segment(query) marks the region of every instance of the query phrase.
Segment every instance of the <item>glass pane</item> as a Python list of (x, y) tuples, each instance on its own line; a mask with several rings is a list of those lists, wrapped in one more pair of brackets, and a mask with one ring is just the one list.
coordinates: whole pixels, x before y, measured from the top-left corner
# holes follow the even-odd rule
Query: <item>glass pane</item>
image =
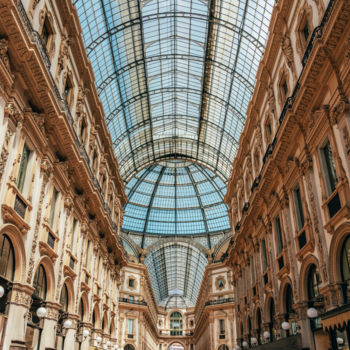
[(341, 257), (341, 267), (342, 277), (343, 281), (347, 281), (350, 280), (350, 236), (348, 236), (345, 241), (342, 248)]
[(326, 145), (322, 148), (322, 151), (325, 163), (326, 183), (327, 190), (329, 195), (335, 190), (337, 182), (337, 178), (334, 160), (330, 143), (329, 144), (329, 140)]

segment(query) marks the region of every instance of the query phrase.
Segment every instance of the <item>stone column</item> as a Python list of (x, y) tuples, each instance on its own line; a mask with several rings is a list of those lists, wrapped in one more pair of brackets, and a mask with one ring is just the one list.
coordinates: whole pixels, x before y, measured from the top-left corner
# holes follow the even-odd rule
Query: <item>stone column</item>
[(31, 297), (34, 289), (31, 286), (15, 282), (14, 281), (11, 294), (9, 297), (8, 320), (7, 321), (6, 331), (4, 337), (3, 350), (7, 350), (26, 349), (24, 343), (25, 339), (27, 315), (30, 305), (31, 301)]
[(74, 349), (75, 341), (76, 343), (76, 338), (77, 326), (79, 322), (78, 320), (78, 316), (76, 315), (69, 315), (66, 319), (72, 321), (72, 327), (67, 329), (66, 332), (64, 343), (64, 349)]
[[(92, 324), (86, 324), (86, 322), (82, 328), (81, 326), (79, 333), (80, 331), (81, 343), (81, 350), (89, 350), (90, 346), (90, 341), (92, 345), (93, 343), (92, 338), (92, 334), (91, 330), (92, 328)], [(88, 330), (90, 332), (90, 336), (89, 336), (85, 338), (82, 335), (84, 330)]]
[(59, 316), (59, 310), (61, 307), (61, 305), (56, 303), (50, 302), (46, 302), (45, 308), (47, 312), (43, 324), (42, 334), (41, 337), (40, 350), (45, 350), (49, 348), (55, 349), (56, 333), (56, 329)]
[(304, 301), (305, 302), (301, 302), (294, 304), (294, 308), (297, 314), (298, 323), (300, 327), (300, 331), (302, 336), (302, 347), (304, 348), (308, 348), (314, 350), (315, 350), (314, 343), (314, 336), (310, 326), (310, 321), (307, 316), (308, 303)]

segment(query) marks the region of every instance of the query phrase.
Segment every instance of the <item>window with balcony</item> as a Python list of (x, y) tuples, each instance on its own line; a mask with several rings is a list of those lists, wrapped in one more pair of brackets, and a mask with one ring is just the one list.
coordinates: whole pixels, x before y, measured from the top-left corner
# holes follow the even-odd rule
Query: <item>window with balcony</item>
[(173, 312), (170, 316), (170, 335), (175, 336), (180, 336), (182, 335), (182, 331), (183, 325), (182, 316), (180, 312)]

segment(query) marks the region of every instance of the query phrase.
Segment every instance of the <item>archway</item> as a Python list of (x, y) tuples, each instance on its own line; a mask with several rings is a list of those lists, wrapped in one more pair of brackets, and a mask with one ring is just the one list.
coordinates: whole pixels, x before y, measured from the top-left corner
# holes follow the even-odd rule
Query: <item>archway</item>
[(124, 348), (124, 350), (135, 350), (134, 346), (130, 344), (127, 344)]
[(218, 350), (229, 350), (229, 347), (227, 345), (223, 344), (219, 346)]
[(180, 343), (177, 342), (172, 344), (168, 347), (168, 350), (184, 350), (184, 346)]

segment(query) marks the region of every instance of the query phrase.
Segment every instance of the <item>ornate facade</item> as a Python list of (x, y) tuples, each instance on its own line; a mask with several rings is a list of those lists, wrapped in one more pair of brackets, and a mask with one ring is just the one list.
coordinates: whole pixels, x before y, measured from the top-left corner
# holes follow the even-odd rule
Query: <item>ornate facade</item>
[[(270, 25), (270, 37), (257, 76), (258, 83), (248, 109), (247, 122), (240, 141), (241, 146), (236, 157), (225, 200), (230, 206), (230, 218), (233, 229), (234, 242), (229, 250), (228, 265), (232, 267), (235, 290), (235, 307), (237, 330), (237, 344), (276, 343), (276, 348), (344, 349), (348, 348), (349, 326), (348, 262), (349, 218), (349, 180), (350, 172), (348, 152), (349, 108), (349, 36), (349, 3), (340, 1), (303, 1), (297, 2), (279, 1)], [(269, 345), (260, 345), (267, 349)]]
[[(139, 149), (123, 155), (123, 171), (119, 169), (115, 140), (105, 120), (106, 103), (95, 84), (96, 68), (89, 61), (92, 50), (85, 47), (79, 14), (72, 0), (0, 0), (0, 349), (48, 350), (53, 349), (195, 350), (268, 349), (349, 349), (350, 333), (350, 106), (350, 3), (346, 0), (277, 0), (272, 8), (269, 33), (246, 114), (225, 197), (232, 232), (224, 229), (226, 220), (219, 211), (210, 213), (212, 207), (221, 206), (225, 175), (232, 167), (222, 159), (211, 159), (216, 152), (208, 146), (209, 161), (197, 159), (195, 165), (187, 163), (189, 156), (150, 166), (148, 158), (143, 165)], [(182, 197), (184, 208), (173, 216), (176, 236), (156, 234), (157, 215), (163, 215), (162, 228), (172, 226), (168, 207), (161, 213), (155, 202), (167, 199), (156, 191), (169, 183), (178, 184), (182, 176), (189, 178), (181, 184), (191, 188), (198, 202), (194, 207)], [(131, 206), (136, 206), (146, 176), (153, 177), (151, 198), (146, 209), (143, 203), (132, 213), (124, 185), (133, 173), (137, 178), (133, 186), (126, 186)], [(142, 232), (133, 231), (133, 219), (143, 211), (145, 215)], [(200, 212), (198, 221), (189, 225), (185, 205)], [(208, 25), (207, 53), (214, 49), (214, 30)], [(206, 186), (213, 186), (212, 203), (199, 192)], [(203, 89), (209, 89), (211, 66), (207, 61)], [(216, 1), (209, 1), (208, 19), (217, 16)], [(199, 235), (191, 234), (191, 230), (204, 224)], [(214, 164), (222, 166), (220, 177), (216, 177)], [(125, 209), (129, 229), (122, 230)], [(177, 203), (182, 191), (175, 191), (172, 200)], [(215, 220), (219, 220), (223, 230), (216, 229)], [(202, 102), (202, 110), (210, 105), (209, 100)], [(218, 154), (224, 149), (221, 139)]]

